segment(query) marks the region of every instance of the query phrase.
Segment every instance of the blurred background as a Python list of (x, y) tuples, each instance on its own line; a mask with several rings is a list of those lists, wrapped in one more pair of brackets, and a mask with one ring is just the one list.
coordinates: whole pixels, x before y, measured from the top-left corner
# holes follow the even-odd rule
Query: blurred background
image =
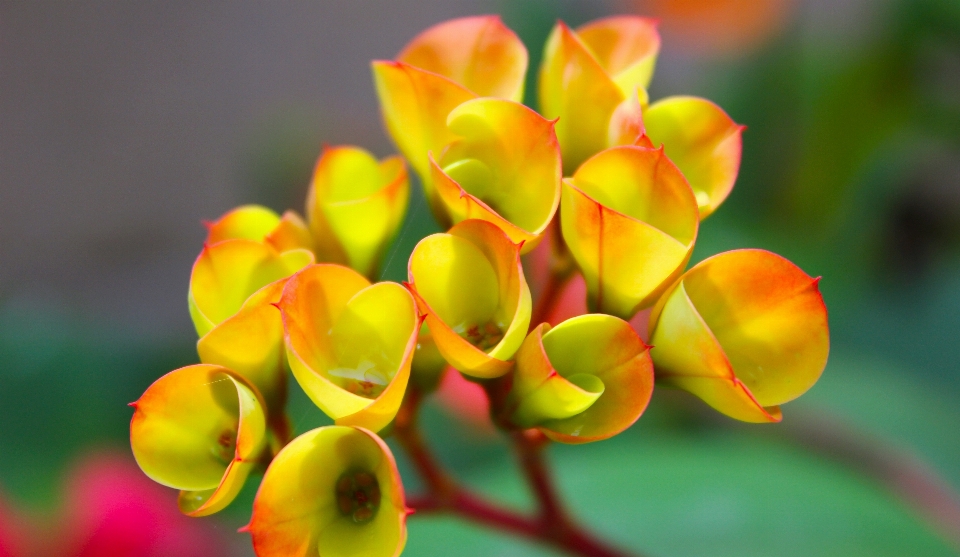
[[(382, 156), (393, 152), (381, 125), (368, 62), (391, 57), (420, 30), (450, 17), (497, 12), (526, 42), (535, 70), (546, 35), (558, 17), (574, 26), (614, 12), (659, 16), (664, 39), (650, 98), (689, 93), (711, 98), (747, 127), (738, 186), (723, 207), (702, 225), (694, 261), (730, 248), (757, 247), (775, 250), (817, 277), (830, 312), (832, 351), (823, 379), (803, 398), (786, 406), (783, 425), (744, 427), (704, 411), (704, 405), (681, 393), (658, 391), (645, 417), (620, 437), (590, 446), (551, 448), (560, 484), (576, 514), (614, 543), (655, 556), (947, 556), (960, 554), (960, 517), (954, 493), (960, 490), (960, 3), (955, 0), (488, 0), (225, 2), (0, 2), (0, 556), (20, 556), (29, 538), (48, 536), (63, 544), (52, 556), (252, 556), (248, 536), (234, 532), (248, 520), (256, 481), (217, 518), (187, 520), (175, 511), (175, 492), (151, 483), (132, 464), (127, 437), (132, 402), (162, 373), (197, 361), (186, 296), (190, 268), (206, 233), (200, 223), (245, 202), (301, 210), (309, 176), (322, 143), (361, 145)], [(427, 427), (441, 457), (475, 488), (524, 509), (529, 498), (499, 436), (465, 421), (450, 420), (442, 404), (427, 407)], [(553, 555), (540, 548), (443, 517), (412, 517), (406, 555)], [(400, 280), (413, 243), (436, 228), (417, 197), (383, 275)], [(300, 432), (326, 421), (294, 384), (291, 413)], [(535, 103), (535, 71), (529, 72), (528, 102)], [(409, 490), (418, 488), (412, 473), (403, 471)]]

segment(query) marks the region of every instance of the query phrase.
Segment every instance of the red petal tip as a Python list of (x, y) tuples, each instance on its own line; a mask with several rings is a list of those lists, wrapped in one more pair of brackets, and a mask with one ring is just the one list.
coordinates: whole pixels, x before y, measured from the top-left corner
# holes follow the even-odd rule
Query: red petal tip
[(250, 531), (251, 524), (248, 524), (239, 528), (238, 528), (237, 532), (240, 533), (249, 533)]
[(208, 231), (213, 227), (214, 223), (214, 222), (204, 219), (201, 220), (201, 225), (205, 227)]
[(138, 404), (137, 401), (132, 402), (127, 404), (128, 407), (132, 407), (136, 409)]

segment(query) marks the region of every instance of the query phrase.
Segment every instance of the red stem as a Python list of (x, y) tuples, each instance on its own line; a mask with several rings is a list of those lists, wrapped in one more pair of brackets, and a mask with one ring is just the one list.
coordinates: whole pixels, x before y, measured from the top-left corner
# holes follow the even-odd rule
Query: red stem
[(423, 395), (412, 388), (394, 423), (394, 431), (399, 441), (411, 458), (427, 489), (427, 494), (419, 497), (407, 497), (406, 505), (419, 513), (431, 513), (448, 512), (494, 529), (550, 545), (569, 554), (584, 557), (629, 557), (629, 555), (602, 542), (573, 522), (565, 513), (550, 479), (542, 452), (546, 439), (534, 429), (533, 434), (521, 432), (513, 436), (524, 471), (540, 504), (540, 514), (530, 517), (496, 505), (469, 491), (455, 482), (429, 450), (416, 426), (417, 411)]

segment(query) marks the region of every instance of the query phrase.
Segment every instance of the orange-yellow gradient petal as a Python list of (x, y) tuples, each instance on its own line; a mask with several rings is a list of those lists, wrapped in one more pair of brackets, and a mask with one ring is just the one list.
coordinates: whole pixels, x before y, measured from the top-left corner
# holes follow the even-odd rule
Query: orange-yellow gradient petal
[(232, 239), (205, 246), (192, 269), (188, 298), (190, 313), (198, 333), (202, 337), (214, 327), (239, 311), (249, 296), (267, 284), (289, 276), (298, 270), (313, 262), (313, 253), (303, 248), (281, 252), (264, 243), (245, 239)]
[(324, 149), (317, 163), (307, 202), (307, 213), (319, 261), (347, 265), (371, 279), (376, 278), (384, 253), (396, 234), (404, 218), (409, 197), (409, 184), (405, 164), (400, 157), (389, 157), (379, 162), (368, 152), (358, 147), (339, 146)]
[(643, 114), (647, 135), (655, 146), (663, 146), (667, 155), (684, 174), (696, 194), (702, 219), (710, 215), (727, 197), (733, 188), (739, 169), (742, 145), (741, 135), (744, 128), (736, 123), (717, 105), (703, 98), (678, 96), (665, 98), (651, 105)]
[(638, 311), (653, 304), (659, 295), (682, 271), (692, 252), (699, 224), (696, 201), (686, 180), (661, 150), (632, 146), (622, 146), (605, 150), (585, 162), (571, 179), (564, 180), (561, 208), (561, 228), (564, 239), (587, 282), (590, 306), (593, 310), (629, 319)]
[(378, 431), (387, 425), (396, 414), (407, 386), (420, 323), (415, 302), (411, 295), (399, 284), (386, 282), (371, 285), (365, 278), (349, 268), (330, 264), (318, 264), (306, 268), (288, 281), (279, 304), (283, 320), (288, 360), (294, 376), (312, 401), (340, 425), (355, 425)]
[(606, 439), (619, 433), (634, 423), (644, 411), (652, 395), (654, 381), (653, 366), (648, 349), (627, 322), (613, 316), (598, 314), (589, 314), (572, 318), (551, 329), (548, 324), (541, 324), (530, 333), (517, 354), (512, 390), (507, 400), (507, 409), (512, 421), (521, 427), (537, 427), (552, 439), (566, 443), (583, 443)]
[(398, 557), (403, 550), (406, 539), (406, 518), (410, 511), (406, 508), (403, 488), (392, 453), (380, 438), (365, 429), (340, 426), (330, 426), (312, 430), (296, 438), (275, 457), (265, 475), (254, 501), (252, 520), (246, 529), (251, 535), (257, 557)]
[(438, 211), (429, 171), (428, 152), (438, 153), (456, 137), (447, 127), (447, 117), (454, 108), (466, 101), (478, 97), (474, 93), (446, 77), (401, 62), (385, 61), (373, 61), (372, 66), (374, 81), (386, 129), (397, 148), (419, 175), (432, 210)]
[(432, 153), (432, 180), (450, 223), (456, 223), (468, 219), (481, 219), (494, 223), (504, 230), (514, 243), (523, 243), (525, 252), (535, 247), (556, 212), (562, 175), (560, 154), (553, 123), (521, 104), (502, 99), (482, 98), (463, 103), (451, 112), (448, 119), (449, 129), (459, 137), (441, 153)]
[(230, 211), (208, 226), (207, 245), (231, 239), (245, 239), (269, 244), (279, 251), (287, 251), (293, 249), (313, 249), (313, 242), (305, 223), (295, 212), (288, 211), (281, 217), (269, 208), (257, 205), (245, 205)]
[(660, 47), (660, 38), (657, 28), (657, 20), (634, 16), (613, 16), (592, 21), (576, 29), (576, 34), (594, 56), (600, 65), (614, 81), (626, 96), (633, 94), (637, 89), (646, 90), (652, 77)]
[(514, 32), (505, 26), (499, 16), (489, 15), (459, 18), (443, 22), (424, 31), (412, 40), (397, 57), (398, 61), (447, 77), (479, 95), (505, 98), (520, 102), (523, 96), (524, 79), (528, 61), (526, 48)]
[(465, 374), (480, 378), (499, 377), (512, 369), (511, 359), (523, 341), (531, 318), (531, 300), (519, 256), (519, 248), (497, 227), (483, 220), (467, 220), (456, 225), (447, 233), (435, 234), (423, 239), (414, 249), (409, 262), (408, 275), (412, 291), (438, 350), (453, 367)]
[(779, 405), (791, 401), (805, 392), (818, 380), (826, 364), (829, 348), (827, 314), (817, 282), (785, 258), (763, 250), (737, 250), (723, 253), (705, 260), (685, 273), (655, 306), (651, 316), (651, 339), (658, 380), (690, 391), (721, 412), (739, 420), (755, 422), (780, 421)]
[(194, 516), (202, 516), (219, 511), (233, 500), (266, 447), (266, 417), (263, 402), (255, 387), (237, 374), (220, 366), (199, 364), (178, 369), (158, 379), (134, 405), (135, 411), (131, 424), (130, 436), (133, 453), (142, 470), (152, 479), (164, 485), (182, 490), (179, 500), (182, 512)]

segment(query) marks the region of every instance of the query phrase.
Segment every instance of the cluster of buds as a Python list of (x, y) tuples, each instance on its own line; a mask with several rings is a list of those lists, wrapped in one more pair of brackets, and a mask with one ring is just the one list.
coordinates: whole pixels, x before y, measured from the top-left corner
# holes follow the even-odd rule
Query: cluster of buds
[[(742, 128), (709, 100), (672, 96), (650, 104), (646, 90), (661, 45), (654, 21), (638, 17), (610, 17), (573, 29), (559, 22), (547, 40), (539, 75), (539, 113), (521, 104), (527, 61), (526, 47), (496, 16), (455, 19), (425, 30), (392, 60), (373, 62), (373, 77), (388, 132), (402, 155), (379, 160), (359, 147), (326, 147), (316, 166), (303, 219), (291, 210), (282, 216), (258, 205), (237, 208), (214, 222), (190, 278), (189, 309), (198, 333), (199, 364), (175, 370), (156, 381), (134, 405), (130, 443), (143, 472), (158, 482), (180, 490), (179, 508), (191, 517), (211, 514), (230, 504), (253, 471), (266, 467), (248, 527), (257, 555), (398, 555), (404, 547), (408, 509), (392, 453), (382, 440), (411, 392), (428, 394), (443, 373), (459, 373), (487, 389), (493, 423), (506, 430), (537, 430), (553, 441), (575, 444), (607, 439), (632, 425), (646, 409), (655, 383), (685, 389), (728, 417), (751, 422), (779, 422), (781, 405), (809, 390), (825, 367), (829, 344), (826, 311), (815, 280), (784, 258), (761, 249), (719, 253), (686, 271), (702, 219), (714, 212), (731, 191), (739, 168)], [(562, 279), (579, 272), (587, 284), (587, 312), (552, 326), (536, 319), (521, 256), (538, 247), (549, 251), (550, 273)], [(417, 175), (433, 214), (446, 231), (421, 239), (408, 261), (408, 283), (375, 282), (384, 253), (403, 222), (410, 190), (405, 160)], [(285, 409), (288, 369), (311, 400), (336, 423), (294, 437)], [(628, 321), (648, 309), (650, 338), (642, 339)]]

